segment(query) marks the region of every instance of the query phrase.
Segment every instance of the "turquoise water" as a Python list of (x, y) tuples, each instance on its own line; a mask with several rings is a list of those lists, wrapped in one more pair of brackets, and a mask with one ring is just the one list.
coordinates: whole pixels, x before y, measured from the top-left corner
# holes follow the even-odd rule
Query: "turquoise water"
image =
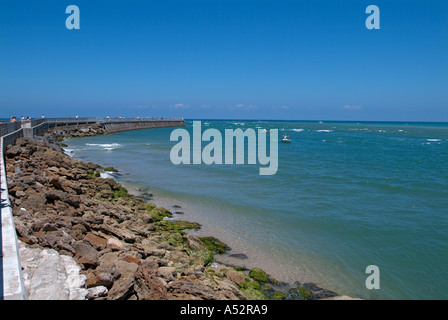
[[(177, 217), (199, 222), (204, 226), (199, 233), (217, 236), (232, 247), (231, 253), (245, 253), (249, 259), (241, 261), (222, 256), (223, 261), (262, 267), (278, 279), (286, 282), (311, 281), (342, 294), (371, 299), (448, 299), (448, 125), (432, 123), (280, 122), (235, 120), (222, 121), (202, 120), (203, 130), (210, 128), (223, 129), (248, 128), (278, 129), (280, 137), (284, 131), (293, 139), (291, 144), (278, 143), (279, 165), (277, 175), (261, 177), (258, 173), (259, 165), (173, 165), (170, 160), (170, 149), (177, 143), (168, 141), (173, 128), (132, 131), (103, 136), (69, 139), (67, 151), (75, 158), (115, 167), (120, 170), (119, 180), (146, 190), (167, 206), (181, 204), (184, 214)], [(366, 267), (373, 264), (380, 268), (380, 290), (366, 290)], [(191, 132), (192, 121), (187, 121), (186, 129)]]

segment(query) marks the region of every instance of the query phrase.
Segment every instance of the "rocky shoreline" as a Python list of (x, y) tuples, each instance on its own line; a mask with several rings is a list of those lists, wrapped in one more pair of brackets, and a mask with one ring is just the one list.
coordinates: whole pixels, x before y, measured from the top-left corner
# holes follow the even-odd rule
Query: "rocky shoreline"
[(83, 163), (63, 154), (61, 147), (62, 139), (68, 136), (82, 136), (106, 134), (98, 128), (91, 126), (83, 129), (55, 129), (38, 141), (19, 137), (14, 146), (8, 146), (5, 155), (9, 191), (18, 239), (30, 248), (50, 249), (75, 260), (86, 280), (81, 284), (85, 290), (87, 299), (100, 300), (135, 299), (166, 300), (256, 300), (260, 299), (291, 300), (319, 299), (333, 297), (338, 295), (313, 284), (296, 284), (291, 287), (272, 279), (260, 267), (247, 270), (243, 267), (213, 266), (214, 256), (228, 250), (227, 246), (213, 237), (197, 238), (186, 230), (201, 228), (198, 223), (171, 219), (172, 213), (166, 209), (145, 201), (139, 197), (128, 194), (127, 190), (111, 178), (100, 178), (101, 167), (92, 163)]

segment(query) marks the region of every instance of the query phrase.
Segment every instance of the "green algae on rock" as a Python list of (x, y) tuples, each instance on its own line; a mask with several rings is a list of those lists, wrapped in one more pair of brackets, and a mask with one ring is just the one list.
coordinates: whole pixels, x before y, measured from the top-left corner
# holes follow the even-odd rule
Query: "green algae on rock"
[(231, 249), (230, 248), (230, 247), (218, 239), (214, 237), (208, 236), (210, 237), (199, 237), (199, 238), (204, 244), (208, 249), (218, 254), (222, 254)]
[(269, 280), (269, 276), (265, 271), (260, 268), (256, 267), (255, 267), (249, 271), (249, 276), (256, 281), (263, 282), (268, 282)]

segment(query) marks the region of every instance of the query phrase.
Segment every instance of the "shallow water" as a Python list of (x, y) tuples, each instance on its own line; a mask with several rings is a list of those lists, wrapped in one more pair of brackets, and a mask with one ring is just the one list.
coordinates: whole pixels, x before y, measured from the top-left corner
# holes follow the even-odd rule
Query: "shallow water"
[[(289, 133), (292, 143), (287, 144), (279, 143), (279, 170), (274, 176), (259, 176), (259, 165), (173, 165), (170, 160), (170, 150), (177, 143), (170, 141), (171, 128), (132, 131), (102, 136), (68, 139), (66, 151), (75, 158), (117, 168), (120, 172), (119, 179), (126, 184), (153, 194), (156, 203), (162, 203), (170, 209), (175, 204), (180, 204), (183, 214), (175, 215), (180, 218), (200, 222), (203, 226), (199, 233), (216, 236), (230, 245), (233, 253), (245, 253), (249, 259), (239, 260), (223, 257), (225, 261), (252, 266), (261, 266), (276, 278), (285, 282), (311, 281), (342, 294), (364, 298), (397, 299), (442, 299), (448, 297), (448, 125), (431, 123), (282, 122), (236, 120), (228, 121), (203, 121), (203, 129), (215, 128), (219, 130), (239, 128), (279, 129), (279, 138), (284, 133)], [(381, 285), (379, 290), (366, 290), (366, 267), (373, 264), (380, 268)], [(193, 122), (187, 121), (185, 128), (191, 132)]]

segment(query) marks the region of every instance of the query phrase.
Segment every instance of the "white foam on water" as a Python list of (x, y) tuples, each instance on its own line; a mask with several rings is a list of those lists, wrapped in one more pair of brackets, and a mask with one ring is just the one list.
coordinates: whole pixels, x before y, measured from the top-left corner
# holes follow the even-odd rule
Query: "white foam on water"
[(100, 177), (103, 178), (112, 178), (112, 179), (114, 178), (113, 175), (109, 174), (111, 173), (106, 172), (102, 172), (101, 174), (100, 172)]
[(64, 148), (63, 150), (64, 154), (68, 155), (69, 156), (73, 155), (74, 153), (74, 149)]
[(305, 130), (301, 128), (297, 129), (290, 129), (295, 132), (301, 132)]
[(432, 142), (438, 142), (442, 140), (440, 139), (426, 139), (427, 141)]
[(333, 130), (316, 130), (316, 132), (333, 132)]
[(117, 143), (107, 144), (98, 144), (86, 143), (86, 146), (91, 147), (92, 147), (108, 151), (110, 151), (123, 146), (123, 145)]

